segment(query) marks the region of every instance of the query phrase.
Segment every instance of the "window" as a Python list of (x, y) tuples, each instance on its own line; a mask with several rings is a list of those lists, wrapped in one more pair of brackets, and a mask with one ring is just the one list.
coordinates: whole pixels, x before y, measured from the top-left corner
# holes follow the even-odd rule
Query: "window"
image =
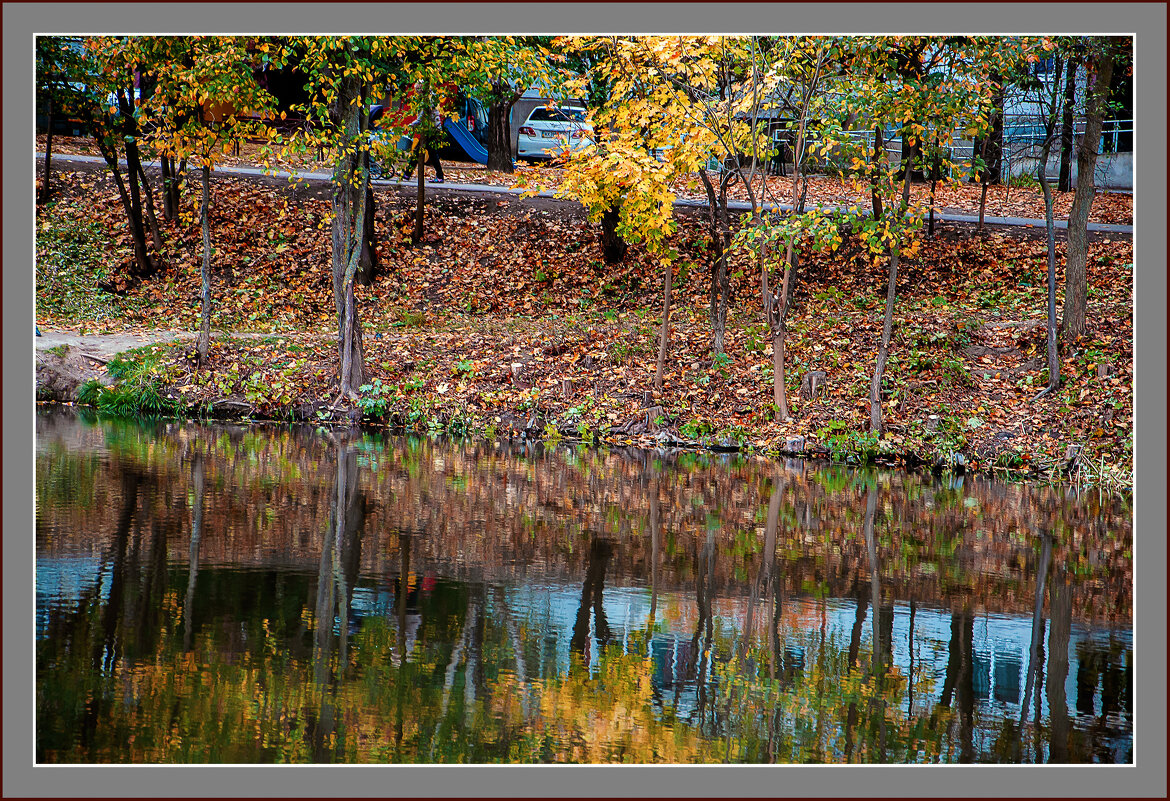
[(556, 121), (560, 122), (573, 121), (584, 121), (585, 117), (585, 110), (580, 108), (559, 108), (549, 109), (544, 107), (540, 107), (533, 110), (528, 119), (531, 121)]
[(1055, 66), (1054, 59), (1050, 57), (1046, 59), (1040, 60), (1032, 64), (1032, 74), (1047, 83), (1051, 82), (1055, 76)]

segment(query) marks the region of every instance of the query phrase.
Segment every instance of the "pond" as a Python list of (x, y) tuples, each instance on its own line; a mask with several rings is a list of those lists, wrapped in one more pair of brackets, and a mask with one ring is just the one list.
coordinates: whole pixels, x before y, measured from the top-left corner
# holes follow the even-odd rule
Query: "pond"
[(299, 427), (112, 420), (69, 409), (44, 409), (36, 415), (36, 754), (40, 763), (706, 763), (1133, 762), (1132, 514), (1128, 497), (995, 482), (985, 478), (856, 470), (839, 465), (698, 453), (595, 449), (567, 443), (451, 442)]

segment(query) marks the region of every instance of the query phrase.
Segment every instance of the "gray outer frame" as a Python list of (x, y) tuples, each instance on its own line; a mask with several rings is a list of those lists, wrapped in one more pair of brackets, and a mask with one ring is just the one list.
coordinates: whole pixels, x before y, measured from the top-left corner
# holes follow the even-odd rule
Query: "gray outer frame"
[[(713, 4), (616, 4), (548, 6), (260, 4), (4, 4), (4, 118), (4, 296), (5, 300), (4, 505), (5, 617), (3, 791), (4, 797), (249, 796), (643, 796), (965, 796), (1056, 797), (1166, 796), (1166, 525), (1155, 500), (1163, 496), (1161, 460), (1167, 438), (1165, 410), (1166, 366), (1166, 7), (1160, 4), (913, 4), (767, 4), (730, 6)], [(352, 32), (497, 34), (524, 32), (634, 33), (1110, 33), (1135, 35), (1136, 83), (1141, 100), (1134, 113), (1144, 168), (1135, 188), (1135, 207), (1142, 234), (1135, 247), (1135, 354), (1144, 367), (1135, 380), (1135, 407), (1144, 435), (1136, 445), (1135, 570), (1136, 683), (1142, 700), (1135, 719), (1135, 766), (849, 766), (282, 766), (34, 766), (33, 506), (33, 473), (27, 465), (33, 451), (33, 298), (34, 207), (32, 201), (33, 35), (37, 33), (125, 33), (128, 28), (140, 33)]]

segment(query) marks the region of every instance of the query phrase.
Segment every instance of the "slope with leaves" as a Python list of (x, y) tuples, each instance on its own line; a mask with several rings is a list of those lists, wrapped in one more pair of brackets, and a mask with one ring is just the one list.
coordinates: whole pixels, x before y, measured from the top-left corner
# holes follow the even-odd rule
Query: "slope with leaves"
[[(864, 355), (879, 332), (880, 274), (858, 243), (847, 239), (836, 253), (807, 260), (789, 350), (792, 395), (809, 369), (828, 372), (825, 393), (795, 404), (796, 420), (777, 425), (765, 403), (769, 363), (765, 331), (747, 299), (733, 304), (726, 359), (711, 360), (705, 320), (704, 232), (699, 222), (682, 216), (677, 234), (675, 346), (665, 367), (661, 410), (645, 421), (644, 395), (655, 367), (651, 353), (661, 265), (638, 246), (618, 272), (603, 268), (589, 224), (514, 201), (444, 199), (429, 211), (429, 240), (410, 248), (409, 200), (377, 193), (387, 277), (357, 294), (367, 322), (368, 378), (386, 389), (381, 411), (409, 424), (457, 419), (480, 431), (534, 424), (539, 436), (548, 422), (563, 435), (648, 440), (660, 427), (685, 440), (744, 440), (763, 448), (784, 448), (788, 436), (803, 435), (811, 448), (915, 453), (928, 460), (956, 450), (983, 465), (1045, 466), (1064, 457), (1069, 444), (1127, 474), (1132, 458), (1132, 244), (1102, 239), (1094, 247), (1089, 300), (1090, 336), (1064, 356), (1068, 385), (1057, 396), (1027, 403), (1042, 379), (1042, 332), (1035, 310), (1042, 307), (1043, 244), (998, 233), (975, 239), (946, 229), (921, 243), (911, 278), (900, 277), (897, 346), (887, 386), (890, 436), (876, 443), (854, 434), (863, 420)], [(260, 416), (324, 412), (335, 372), (329, 367), (330, 331), (335, 332), (327, 254), (326, 202), (307, 193), (279, 191), (232, 179), (214, 181), (216, 225), (226, 233), (216, 262), (227, 298), (213, 319), (214, 328), (279, 334), (268, 343), (215, 341), (210, 372), (196, 372), (181, 353), (183, 395), (194, 404), (234, 398)], [(94, 270), (115, 262), (128, 252), (118, 202), (107, 177), (63, 174), (61, 199), (39, 213), (38, 322), (43, 326), (104, 330), (196, 327), (198, 292), (197, 225), (185, 209), (185, 227), (170, 235), (167, 273), (108, 299), (100, 320), (84, 309), (55, 307), (58, 282), (78, 261), (60, 246), (60, 233), (93, 219), (112, 245), (101, 248), (92, 234), (80, 241)], [(732, 261), (734, 297), (753, 298), (753, 268), (743, 259)], [(269, 393), (267, 381), (287, 370), (286, 391)], [(636, 418), (648, 424), (611, 434), (610, 429)], [(69, 274), (74, 285), (94, 279), (92, 274)]]

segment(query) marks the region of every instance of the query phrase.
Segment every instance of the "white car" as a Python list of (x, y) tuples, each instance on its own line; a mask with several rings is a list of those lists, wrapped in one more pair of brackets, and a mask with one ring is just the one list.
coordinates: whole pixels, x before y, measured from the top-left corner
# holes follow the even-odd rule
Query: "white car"
[(593, 130), (586, 120), (586, 112), (584, 108), (567, 106), (550, 108), (542, 106), (532, 110), (524, 124), (519, 128), (517, 154), (519, 158), (534, 159), (553, 158), (568, 149), (576, 150), (592, 142)]

